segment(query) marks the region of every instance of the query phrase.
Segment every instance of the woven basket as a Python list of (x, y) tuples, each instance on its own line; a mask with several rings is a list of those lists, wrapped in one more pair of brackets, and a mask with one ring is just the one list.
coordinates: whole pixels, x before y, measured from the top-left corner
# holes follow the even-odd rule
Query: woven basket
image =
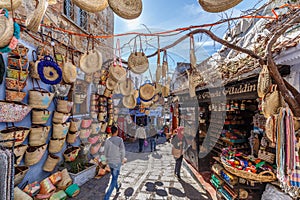
[(90, 149), (90, 153), (93, 155), (97, 154), (99, 152), (101, 145), (100, 141), (99, 143), (98, 143), (91, 145)]
[(28, 70), (29, 69), (24, 70), (20, 70), (15, 68), (9, 67), (7, 67), (6, 77), (8, 78), (15, 79), (22, 81), (26, 81), (29, 73)]
[(62, 173), (62, 180), (56, 185), (58, 189), (64, 190), (69, 186), (72, 184), (72, 180), (67, 170), (68, 169), (65, 169), (61, 171)]
[(90, 135), (92, 131), (92, 129), (90, 128), (86, 128), (88, 129), (82, 129), (80, 130), (80, 134), (79, 135), (80, 139), (87, 139)]
[(9, 90), (5, 90), (5, 95), (6, 93), (5, 97), (6, 101), (11, 101), (22, 102), (25, 97), (27, 93), (26, 92), (18, 91)]
[(60, 138), (64, 138), (66, 137), (70, 126), (70, 122), (66, 122), (68, 123), (64, 123), (62, 124), (60, 123), (56, 124), (58, 123), (53, 123), (52, 125), (53, 129), (52, 134), (52, 138), (56, 139)]
[(81, 128), (89, 128), (90, 127), (92, 123), (92, 119), (88, 118), (84, 119), (84, 117), (81, 122)]
[(57, 107), (56, 108), (58, 112), (65, 113), (70, 113), (72, 109), (73, 105), (73, 102), (71, 101), (63, 100), (59, 99), (57, 103)]
[[(8, 56), (8, 66), (12, 67), (11, 68), (17, 69), (21, 69), (21, 68), (25, 70), (23, 71), (27, 71), (28, 70), (27, 65), (28, 67), (27, 62), (28, 64), (28, 58), (24, 57), (17, 56), (13, 55), (9, 55), (11, 56)], [(19, 77), (19, 76), (15, 77), (11, 77), (15, 79)], [(26, 80), (26, 78), (23, 79)]]
[(32, 124), (46, 124), (51, 114), (51, 112), (45, 109), (33, 109), (32, 111), (32, 115), (31, 120), (32, 118)]
[(15, 187), (14, 190), (14, 199), (17, 200), (33, 200), (33, 198), (19, 188), (17, 187)]
[(39, 194), (49, 194), (54, 193), (56, 189), (54, 185), (52, 183), (48, 177), (46, 178), (40, 182), (40, 189)]
[(198, 0), (199, 3), (205, 11), (210, 12), (214, 12), (212, 13), (218, 12), (222, 12), (227, 10), (235, 6), (241, 2), (243, 1), (241, 0), (221, 0), (217, 1), (213, 0)]
[(90, 144), (94, 144), (97, 143), (98, 139), (99, 140), (100, 135), (98, 134), (93, 134), (89, 136), (88, 141)]
[[(12, 17), (9, 17), (8, 12), (6, 9), (5, 14), (5, 15), (0, 17), (0, 46), (1, 48), (7, 46), (10, 42), (13, 36), (14, 32), (14, 23)], [(1, 6), (2, 2), (2, 0), (0, 4)], [(1, 8), (3, 8), (2, 5)]]
[(19, 91), (24, 89), (26, 85), (26, 81), (20, 81), (16, 79), (9, 78), (5, 78), (5, 81), (6, 89), (10, 90), (14, 90)]
[(272, 80), (268, 70), (267, 65), (264, 65), (260, 73), (258, 78), (257, 91), (259, 97), (263, 98), (270, 90), (272, 84)]
[(52, 117), (52, 122), (57, 123), (65, 123), (68, 119), (70, 115), (70, 113), (63, 113), (55, 111), (54, 110), (53, 119)]
[(273, 164), (275, 160), (275, 154), (273, 154), (273, 153), (262, 150), (259, 150), (258, 154), (258, 158), (259, 158), (270, 163), (271, 164)]
[(69, 131), (73, 132), (77, 132), (80, 128), (81, 123), (81, 119), (76, 118), (72, 118), (70, 122), (70, 124)]
[(1, 0), (0, 4), (0, 8), (4, 8), (10, 11), (11, 11), (11, 8), (14, 10), (18, 8), (22, 3), (22, 0), (12, 0), (12, 4), (11, 6), (11, 1), (9, 0)]
[(80, 132), (73, 132), (69, 131), (67, 135), (67, 143), (68, 143), (72, 144), (76, 142), (77, 136), (78, 136)]
[(140, 0), (108, 0), (109, 5), (112, 10), (119, 16), (125, 19), (134, 19), (140, 16), (140, 15), (142, 11), (142, 1)]
[(142, 100), (146, 102), (147, 101), (149, 101), (154, 97), (155, 93), (155, 89), (154, 85), (153, 85), (150, 83), (146, 83), (140, 87), (139, 91), (139, 95), (141, 99)]
[(28, 146), (29, 145), (20, 144), (22, 145), (17, 146), (14, 148), (15, 164), (18, 165), (19, 165), (22, 160)]
[(61, 151), (64, 145), (66, 138), (61, 138), (57, 139), (51, 138), (49, 144), (49, 152), (53, 154), (53, 153), (57, 153)]
[(74, 103), (77, 104), (81, 104), (85, 101), (87, 94), (83, 93), (75, 93), (74, 96)]
[(145, 52), (132, 52), (129, 57), (128, 60), (128, 66), (131, 71), (137, 74), (141, 74), (147, 71), (149, 67), (149, 62), (147, 56), (143, 53)]
[(25, 165), (28, 166), (34, 165), (38, 163), (40, 161), (44, 154), (47, 148), (47, 144), (44, 144), (44, 145), (36, 147), (33, 147), (29, 146), (26, 151), (25, 156)]
[(21, 183), (24, 178), (26, 174), (29, 170), (29, 167), (27, 166), (19, 166), (15, 167), (14, 186), (15, 184), (15, 186)]
[(73, 146), (68, 148), (64, 151), (63, 155), (66, 162), (71, 162), (75, 160), (79, 153), (80, 149), (79, 147), (75, 147)]
[(33, 90), (29, 90), (29, 105), (33, 108), (43, 109), (47, 109), (48, 108), (50, 104), (53, 99), (54, 95), (54, 93), (51, 93), (46, 90), (42, 89), (37, 89)]
[(39, 146), (45, 144), (49, 134), (50, 130), (50, 126), (36, 125), (34, 125), (31, 127), (31, 131), (29, 135), (29, 145), (32, 146)]
[(92, 134), (98, 134), (101, 128), (101, 124), (98, 122), (93, 122), (91, 126), (92, 130)]
[[(30, 129), (26, 127), (16, 127), (12, 126), (14, 127), (9, 127), (4, 129), (0, 131), (0, 140), (5, 140), (14, 139), (14, 135), (15, 135), (16, 142), (15, 140), (15, 146), (21, 145), (24, 142), (28, 135), (30, 131)], [(13, 142), (6, 142), (1, 144), (5, 147), (11, 147), (13, 146)]]
[(115, 65), (111, 65), (109, 68), (109, 74), (110, 78), (113, 78), (111, 79), (117, 82), (122, 82), (126, 80), (126, 69), (119, 65), (113, 66)]
[(258, 174), (253, 174), (255, 173), (245, 171), (243, 170), (239, 170), (228, 165), (222, 161), (223, 166), (225, 169), (226, 170), (232, 174), (242, 178), (256, 181), (263, 182), (271, 182), (276, 180), (277, 179), (275, 174), (272, 172), (268, 171), (264, 171)]
[(107, 7), (108, 7), (108, 1), (106, 0), (73, 0), (73, 3), (79, 7), (80, 8), (86, 11), (91, 12), (93, 13), (102, 11), (103, 10)]
[(266, 118), (270, 117), (270, 116), (278, 113), (280, 107), (284, 107), (285, 105), (284, 99), (283, 98), (279, 91), (277, 89), (277, 85), (272, 85), (270, 93), (266, 94), (262, 102), (262, 109), (263, 113)]
[(44, 15), (47, 9), (48, 5), (48, 1), (46, 0), (39, 0), (35, 10), (31, 13), (30, 14), (27, 18), (25, 22), (26, 28), (34, 32), (38, 32)]
[(53, 154), (49, 153), (51, 154), (48, 154), (47, 160), (45, 162), (43, 166), (43, 170), (48, 172), (52, 172), (54, 170), (60, 159), (59, 156), (57, 156)]

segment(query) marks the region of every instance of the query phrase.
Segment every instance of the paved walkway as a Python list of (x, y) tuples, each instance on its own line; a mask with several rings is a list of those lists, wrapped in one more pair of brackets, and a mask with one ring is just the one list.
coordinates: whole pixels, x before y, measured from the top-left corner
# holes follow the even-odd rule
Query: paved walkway
[[(128, 162), (122, 166), (119, 180), (122, 184), (120, 191), (118, 194), (114, 191), (111, 199), (126, 200), (124, 199), (137, 200), (144, 200), (149, 199), (157, 200), (161, 199), (170, 200), (175, 200), (190, 199), (195, 200), (210, 199), (209, 195), (206, 192), (191, 176), (183, 167), (181, 173), (182, 181), (174, 177), (173, 173), (175, 161), (171, 155), (170, 157), (171, 148), (171, 144), (164, 141), (164, 139), (160, 137), (156, 152), (151, 152), (149, 147), (145, 149), (143, 153), (136, 153), (138, 146), (137, 142), (131, 143), (126, 143), (126, 155)], [(109, 183), (110, 175), (108, 174), (100, 179), (93, 179), (81, 187), (81, 192), (75, 199), (85, 200), (103, 199), (105, 191)]]

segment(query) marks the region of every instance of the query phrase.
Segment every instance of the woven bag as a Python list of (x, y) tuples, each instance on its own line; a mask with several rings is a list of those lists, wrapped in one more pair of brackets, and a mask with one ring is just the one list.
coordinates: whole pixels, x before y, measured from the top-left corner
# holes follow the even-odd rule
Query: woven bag
[(93, 144), (91, 145), (90, 149), (90, 153), (93, 155), (97, 154), (99, 152), (101, 145), (100, 141), (99, 143)]
[(19, 165), (22, 160), (28, 146), (29, 145), (22, 144), (18, 146), (17, 145), (14, 149), (15, 163), (17, 165)]
[(72, 144), (76, 142), (77, 137), (79, 134), (79, 132), (73, 132), (69, 131), (67, 135), (67, 143), (68, 143)]
[(49, 178), (52, 184), (56, 186), (62, 179), (62, 173), (63, 172), (59, 171), (54, 173), (50, 176), (49, 177)]
[(270, 152), (268, 152), (264, 150), (259, 150), (258, 154), (258, 158), (259, 158), (270, 163), (271, 164), (273, 164), (275, 160), (275, 154), (274, 154)]
[(45, 162), (43, 166), (43, 170), (48, 172), (52, 172), (54, 170), (60, 159), (59, 156), (57, 156), (53, 154), (49, 153), (51, 154), (48, 154), (47, 160)]
[(273, 115), (269, 117), (268, 117), (266, 121), (265, 128), (265, 134), (267, 139), (271, 142), (271, 146), (274, 146), (275, 148), (276, 140), (276, 128), (277, 116), (279, 115)]
[(241, 0), (217, 0), (219, 1), (211, 0), (198, 0), (199, 3), (205, 11), (210, 12), (216, 13), (217, 12), (222, 12), (227, 10), (235, 6), (241, 2), (243, 1)]
[(31, 127), (31, 131), (29, 135), (29, 145), (32, 146), (39, 146), (45, 144), (49, 134), (50, 130), (50, 126), (36, 125), (34, 125)]
[(57, 153), (61, 151), (64, 145), (66, 138), (59, 138), (57, 139), (51, 138), (49, 144), (49, 152), (53, 154), (53, 153)]
[(37, 147), (33, 147), (29, 146), (26, 151), (25, 156), (25, 165), (28, 166), (34, 165), (38, 163), (40, 161), (44, 154), (47, 148), (47, 144), (45, 144)]
[(146, 102), (149, 101), (151, 101), (155, 94), (155, 87), (154, 85), (149, 82), (151, 81), (146, 81), (146, 83), (142, 85), (139, 89), (139, 95), (140, 99)]
[(89, 128), (90, 127), (92, 123), (92, 119), (90, 118), (83, 118), (81, 122), (81, 128)]
[(58, 97), (67, 97), (71, 88), (71, 85), (67, 84), (55, 84), (57, 85), (52, 85), (51, 87), (51, 91), (54, 92), (55, 96)]
[(73, 105), (73, 102), (72, 101), (62, 100), (60, 98), (57, 102), (57, 106), (56, 108), (58, 112), (65, 113), (70, 113), (72, 109)]
[(33, 124), (46, 124), (51, 114), (51, 111), (50, 111), (46, 109), (34, 109), (33, 108), (31, 117), (32, 123)]
[(50, 194), (54, 192), (55, 192), (56, 188), (52, 183), (48, 177), (46, 178), (40, 182), (40, 190), (39, 194)]
[(21, 183), (25, 176), (28, 171), (29, 171), (29, 167), (27, 166), (16, 166), (15, 168), (14, 183), (15, 186)]
[(276, 86), (275, 84), (271, 86), (271, 91), (266, 95), (265, 96), (262, 102), (262, 111), (264, 115), (266, 118), (270, 117), (270, 116), (278, 113), (278, 109), (285, 106), (285, 103), (283, 98), (279, 91), (277, 89), (277, 84)]
[(29, 105), (33, 108), (43, 109), (47, 109), (52, 101), (54, 96), (54, 93), (51, 93), (46, 90), (42, 89), (36, 89), (32, 90), (29, 90)]
[(63, 113), (55, 111), (54, 110), (53, 119), (52, 117), (52, 122), (57, 123), (65, 123), (68, 119), (70, 115), (70, 113)]
[(18, 122), (23, 120), (31, 110), (31, 107), (26, 104), (25, 104), (18, 102), (12, 102), (0, 101), (0, 122)]
[(72, 180), (67, 170), (68, 169), (65, 169), (61, 171), (62, 173), (62, 180), (56, 185), (58, 189), (64, 190), (69, 186), (72, 184)]
[(80, 134), (79, 135), (80, 139), (87, 139), (90, 135), (92, 131), (92, 129), (90, 128), (86, 128), (88, 129), (82, 129), (80, 130)]
[(70, 124), (69, 131), (73, 132), (77, 132), (80, 128), (81, 123), (81, 119), (77, 118), (73, 118), (70, 120)]
[(163, 58), (162, 69), (162, 77), (166, 78), (168, 73), (168, 68), (167, 53), (165, 49), (164, 52)]
[(5, 93), (5, 100), (8, 101), (14, 101), (19, 102), (23, 101), (23, 100), (25, 97), (27, 93), (25, 92), (20, 91), (8, 90), (6, 88)]
[(64, 152), (63, 155), (66, 162), (70, 162), (74, 161), (77, 157), (79, 153), (80, 149), (81, 148), (77, 147), (71, 146), (72, 147), (68, 147)]
[(263, 65), (263, 67), (259, 75), (258, 79), (257, 90), (258, 96), (262, 98), (269, 92), (272, 85), (272, 80), (270, 75), (269, 72), (267, 65)]
[(33, 200), (33, 198), (19, 188), (17, 187), (15, 187), (14, 190), (14, 200)]
[(52, 134), (52, 138), (56, 139), (61, 138), (62, 138), (66, 137), (69, 129), (70, 123), (71, 122), (67, 122), (67, 123), (60, 124), (59, 122), (59, 124), (55, 123), (52, 124), (53, 129)]
[[(12, 127), (7, 127), (4, 129), (0, 131), (0, 140), (8, 140), (13, 139), (15, 138), (16, 140), (14, 145), (19, 146), (17, 145), (21, 145), (24, 142), (28, 135), (30, 131), (30, 129), (26, 127), (20, 127), (10, 126)], [(5, 142), (1, 144), (5, 147), (11, 147), (13, 146), (13, 142)]]
[(93, 122), (91, 126), (92, 130), (92, 134), (96, 134), (99, 133), (99, 132), (101, 128), (101, 124), (98, 122)]

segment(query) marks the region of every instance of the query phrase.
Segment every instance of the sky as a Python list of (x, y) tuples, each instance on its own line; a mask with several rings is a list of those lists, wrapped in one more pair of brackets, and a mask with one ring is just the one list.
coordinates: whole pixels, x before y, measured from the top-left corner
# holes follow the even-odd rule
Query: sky
[[(115, 34), (136, 31), (145, 33), (169, 30), (184, 27), (188, 27), (192, 25), (198, 25), (215, 22), (222, 18), (238, 16), (247, 12), (255, 6), (257, 7), (263, 4), (266, 0), (244, 0), (235, 7), (225, 12), (219, 13), (209, 13), (203, 10), (201, 6), (199, 5), (198, 0), (142, 0), (143, 4), (143, 10), (141, 14), (138, 18), (131, 20), (123, 19), (116, 15), (115, 16)], [(220, 49), (221, 46), (208, 38), (199, 34), (195, 36), (195, 42), (196, 54), (198, 63), (207, 58), (215, 52)], [(173, 68), (175, 67), (177, 62), (189, 62), (189, 40), (186, 40), (168, 51), (169, 59), (174, 64)], [(134, 35), (131, 35), (123, 37), (119, 37), (122, 48), (122, 56), (127, 57), (130, 53), (132, 49)], [(142, 38), (143, 49), (146, 50), (146, 54), (153, 53), (158, 48), (157, 37), (151, 38)], [(160, 47), (173, 43), (178, 38), (183, 35), (177, 35), (179, 36), (165, 37), (160, 37)], [(224, 24), (213, 28), (212, 31), (219, 36), (223, 37), (229, 24)], [(156, 57), (149, 61), (154, 66), (156, 62)], [(124, 45), (131, 40), (130, 45)]]

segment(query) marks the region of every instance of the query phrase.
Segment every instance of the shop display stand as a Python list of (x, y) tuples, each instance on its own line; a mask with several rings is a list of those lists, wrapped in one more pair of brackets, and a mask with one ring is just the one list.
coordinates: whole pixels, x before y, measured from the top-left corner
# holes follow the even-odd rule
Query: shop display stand
[[(14, 177), (15, 173), (14, 164), (15, 160), (14, 155), (14, 151), (15, 143), (16, 139), (8, 139), (6, 140), (0, 140), (0, 146), (2, 148), (4, 148), (1, 144), (7, 142), (13, 142), (12, 148), (11, 149), (12, 153), (11, 166), (11, 178), (10, 176), (11, 183), (10, 188), (11, 186), (10, 190), (11, 192), (10, 196), (10, 200), (13, 200), (14, 198)], [(15, 135), (14, 136), (15, 138)]]
[[(211, 170), (215, 176), (216, 176), (220, 179), (224, 181), (224, 185), (225, 184), (231, 188), (235, 193), (237, 196), (236, 198), (232, 198), (232, 200), (239, 200), (240, 193), (240, 189), (246, 189), (258, 191), (261, 193), (265, 190), (266, 183), (257, 182), (257, 181), (246, 180), (237, 176), (236, 176), (238, 180), (236, 185), (232, 185), (229, 183), (222, 177), (217, 174), (212, 170)], [(213, 159), (217, 162), (222, 165), (221, 161), (219, 157), (213, 157)], [(243, 181), (249, 182), (251, 184), (242, 184)], [(228, 199), (227, 198), (221, 193), (224, 199)], [(249, 191), (248, 193), (250, 194)], [(236, 190), (238, 191), (235, 191)]]

